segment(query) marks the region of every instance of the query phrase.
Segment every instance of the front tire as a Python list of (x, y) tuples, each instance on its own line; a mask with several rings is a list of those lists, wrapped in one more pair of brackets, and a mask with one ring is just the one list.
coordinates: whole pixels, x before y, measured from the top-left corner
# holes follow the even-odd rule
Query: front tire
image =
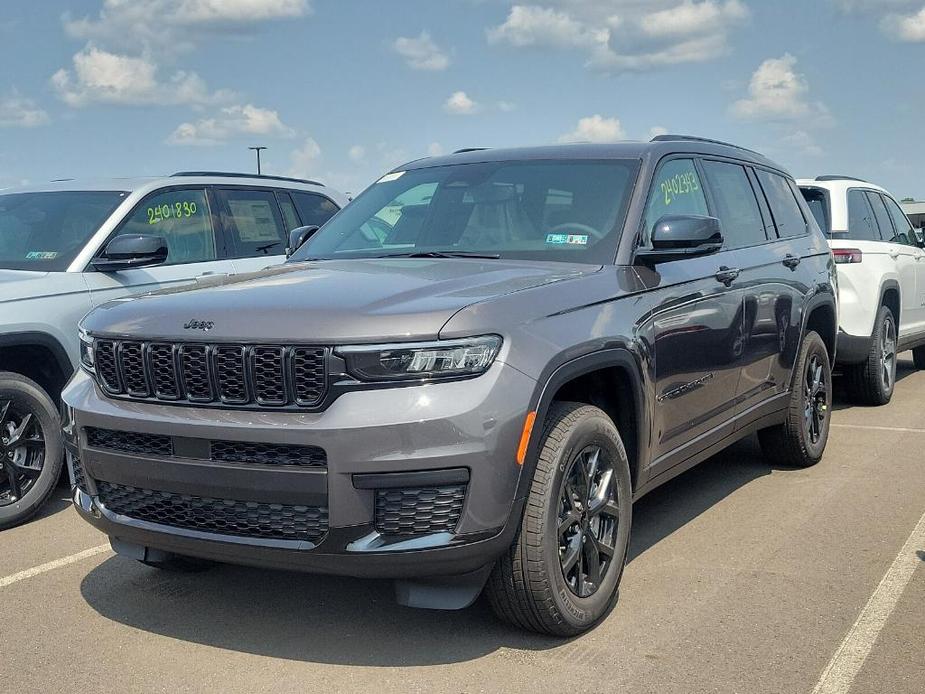
[(849, 397), (858, 404), (876, 406), (885, 405), (891, 400), (895, 385), (897, 354), (897, 329), (893, 312), (886, 306), (881, 306), (877, 315), (869, 353), (863, 362), (846, 369), (845, 373)]
[(35, 382), (18, 374), (0, 371), (0, 530), (24, 523), (39, 510), (53, 492), (59, 478), (63, 463), (63, 443), (57, 410), (49, 395)]
[(543, 429), (539, 456), (520, 529), (510, 549), (497, 562), (488, 581), (487, 596), (498, 617), (523, 629), (558, 636), (575, 636), (593, 627), (615, 604), (627, 552), (632, 514), (632, 495), (628, 460), (622, 440), (612, 420), (599, 408), (583, 404), (560, 402), (551, 407)]
[(784, 467), (806, 468), (818, 463), (824, 452), (830, 428), (830, 408), (832, 400), (831, 368), (827, 349), (822, 339), (816, 332), (810, 331), (804, 337), (801, 347), (785, 421), (781, 424), (760, 430), (758, 436), (765, 457)]

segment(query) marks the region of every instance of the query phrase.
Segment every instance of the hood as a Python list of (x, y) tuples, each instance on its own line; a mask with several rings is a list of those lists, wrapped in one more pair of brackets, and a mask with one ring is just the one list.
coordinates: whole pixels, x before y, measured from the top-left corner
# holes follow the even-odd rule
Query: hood
[(0, 269), (0, 303), (30, 298), (38, 298), (59, 292), (52, 291), (52, 286), (41, 282), (48, 276), (48, 272)]
[(597, 272), (599, 266), (505, 260), (448, 259), (359, 259), (290, 264), (251, 274), (231, 276), (186, 288), (108, 303), (84, 318), (83, 326), (93, 334), (191, 341), (247, 341), (336, 343), (436, 339), (442, 326), (461, 308), (508, 294)]

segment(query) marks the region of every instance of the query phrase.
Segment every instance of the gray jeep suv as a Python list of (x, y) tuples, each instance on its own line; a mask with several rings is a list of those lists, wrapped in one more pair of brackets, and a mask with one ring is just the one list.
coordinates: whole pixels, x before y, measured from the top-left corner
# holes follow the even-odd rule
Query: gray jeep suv
[(834, 266), (824, 238), (789, 175), (760, 155), (726, 144), (668, 135), (652, 142), (472, 151), (412, 162), (384, 176), (309, 239), (284, 266), (206, 288), (176, 291), (105, 305), (82, 321), (82, 368), (64, 392), (69, 461), (78, 513), (109, 536), (115, 551), (154, 566), (181, 566), (205, 560), (357, 576), (394, 578), (400, 603), (431, 608), (463, 608), (486, 589), (499, 616), (526, 629), (560, 635), (577, 634), (602, 618), (614, 601), (626, 557), (634, 499), (755, 430), (768, 456), (785, 465), (808, 466), (820, 460), (827, 440), (836, 325)]

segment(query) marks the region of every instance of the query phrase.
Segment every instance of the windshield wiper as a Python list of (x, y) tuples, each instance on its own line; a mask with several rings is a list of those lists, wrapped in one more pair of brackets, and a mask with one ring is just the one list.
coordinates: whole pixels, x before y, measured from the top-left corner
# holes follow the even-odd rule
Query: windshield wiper
[(436, 251), (426, 251), (399, 253), (381, 255), (375, 257), (382, 258), (464, 258), (489, 259), (501, 259), (500, 254), (483, 253), (477, 252), (445, 250), (447, 251)]

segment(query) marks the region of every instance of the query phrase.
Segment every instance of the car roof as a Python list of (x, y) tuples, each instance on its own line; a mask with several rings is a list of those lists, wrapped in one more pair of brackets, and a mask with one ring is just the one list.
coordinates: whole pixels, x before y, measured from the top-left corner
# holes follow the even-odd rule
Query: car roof
[(889, 194), (889, 191), (882, 187), (860, 179), (847, 177), (843, 178), (834, 178), (826, 177), (823, 181), (818, 178), (810, 179), (805, 178), (797, 179), (797, 183), (799, 187), (804, 187), (821, 188), (832, 192), (844, 194), (850, 189), (857, 188), (872, 189)]
[(468, 148), (451, 154), (414, 160), (392, 170), (394, 172), (458, 164), (537, 160), (612, 159), (640, 159), (648, 157), (660, 158), (669, 154), (684, 153), (730, 157), (769, 167), (781, 171), (785, 169), (758, 153), (735, 145), (685, 136), (663, 136), (650, 142), (629, 141), (605, 144), (587, 143), (492, 149), (486, 148)]
[(61, 179), (1, 189), (0, 193), (59, 192), (76, 191), (116, 191), (130, 193), (137, 191), (150, 190), (171, 185), (209, 185), (226, 184), (310, 190), (316, 191), (325, 188), (323, 184), (313, 181), (265, 175), (261, 176), (250, 174), (215, 172), (179, 172), (168, 176), (146, 177), (119, 177), (109, 178)]

